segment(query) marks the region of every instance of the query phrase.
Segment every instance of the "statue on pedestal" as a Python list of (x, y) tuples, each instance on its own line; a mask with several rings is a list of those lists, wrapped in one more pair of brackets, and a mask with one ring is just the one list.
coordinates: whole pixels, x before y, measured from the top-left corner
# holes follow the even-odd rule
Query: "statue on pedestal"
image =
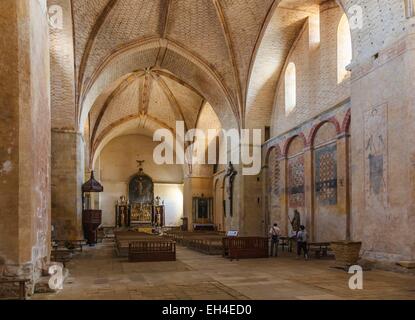
[(230, 216), (233, 216), (233, 183), (235, 178), (237, 174), (237, 172), (234, 168), (232, 163), (230, 161), (225, 176), (225, 183), (227, 179), (228, 180), (226, 184), (226, 189), (228, 205), (225, 205), (225, 213), (229, 212)]

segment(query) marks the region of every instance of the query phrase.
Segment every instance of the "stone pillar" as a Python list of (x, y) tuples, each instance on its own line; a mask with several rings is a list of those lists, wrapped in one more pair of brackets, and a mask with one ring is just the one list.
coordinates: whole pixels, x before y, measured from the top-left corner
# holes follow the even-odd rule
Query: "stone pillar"
[[(262, 218), (264, 222), (263, 230), (263, 234), (267, 234), (267, 227), (271, 224), (270, 220), (271, 202), (271, 196), (272, 192), (270, 194), (269, 192), (269, 181), (268, 177), (270, 174), (269, 163), (265, 162), (261, 169), (262, 192)], [(263, 154), (263, 159), (265, 159), (266, 155), (264, 156)]]
[(313, 152), (314, 154), (313, 148), (307, 146), (304, 150), (304, 180), (305, 184), (304, 187), (305, 205), (304, 210), (305, 208), (305, 215), (306, 219), (305, 224), (308, 230), (310, 235), (311, 241), (314, 241), (316, 237), (314, 223), (315, 223), (314, 208), (315, 196), (314, 189), (314, 165)]
[(248, 175), (240, 177), (243, 181), (243, 217), (240, 221), (242, 234), (248, 236), (262, 236), (264, 235), (263, 231), (265, 227), (265, 222), (264, 217), (262, 214), (262, 184), (261, 180), (260, 175)]
[(56, 239), (73, 240), (82, 238), (82, 210), (81, 187), (83, 182), (84, 168), (84, 144), (82, 136), (79, 132), (76, 109), (74, 55), (74, 45), (71, 0), (48, 0), (48, 6), (55, 9), (55, 19), (62, 18), (62, 22), (50, 28), (51, 85), (52, 138), (52, 224), (54, 228), (53, 234)]
[(0, 202), (2, 206), (0, 213), (0, 276), (27, 278), (33, 284), (39, 279), (42, 270), (48, 262), (50, 245), (50, 124), (48, 23), (46, 17), (46, 0), (1, 0), (0, 5), (0, 29), (2, 34), (0, 40), (0, 132)]
[(346, 222), (345, 239), (350, 239), (350, 193), (349, 164), (349, 149), (348, 151), (349, 144), (348, 139), (351, 137), (346, 133), (342, 133), (338, 136), (337, 145), (337, 203), (338, 213), (346, 216)]
[(277, 161), (280, 161), (281, 175), (281, 192), (280, 201), (282, 216), (281, 226), (283, 227), (281, 230), (283, 234), (288, 235), (289, 227), (289, 223), (288, 214), (289, 210), (288, 199), (288, 159), (286, 155), (284, 155)]
[(66, 130), (52, 129), (52, 223), (54, 230), (53, 234), (56, 239), (71, 240), (82, 239), (82, 198), (81, 189), (84, 178), (83, 142), (81, 134), (73, 131)]
[(192, 230), (194, 221), (193, 220), (193, 197), (199, 197), (203, 194), (206, 198), (213, 198), (213, 177), (195, 176), (189, 175), (184, 178), (184, 217), (188, 217), (188, 222), (189, 230)]

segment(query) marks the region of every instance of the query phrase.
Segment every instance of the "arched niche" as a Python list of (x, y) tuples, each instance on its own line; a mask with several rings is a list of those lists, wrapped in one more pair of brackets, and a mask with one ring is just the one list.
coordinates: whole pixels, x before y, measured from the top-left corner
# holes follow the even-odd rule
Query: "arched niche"
[(281, 211), (282, 209), (281, 205), (282, 187), (283, 189), (281, 170), (282, 172), (281, 152), (278, 146), (272, 146), (268, 151), (266, 158), (266, 164), (264, 172), (265, 188), (265, 230), (269, 230), (269, 229), (273, 223), (277, 223), (281, 226), (285, 224), (284, 218)]
[(339, 164), (337, 139), (338, 133), (338, 129), (334, 123), (328, 121), (319, 125), (316, 131), (313, 141), (313, 150), (314, 198), (314, 219), (313, 232), (316, 241), (323, 242), (341, 240), (345, 238), (347, 222), (347, 216), (341, 211), (339, 206), (338, 183), (338, 176)]
[[(306, 215), (305, 208), (305, 162), (304, 151), (306, 144), (306, 142), (303, 135), (299, 135), (292, 138), (287, 145), (287, 183), (286, 187), (287, 193), (287, 209), (288, 219), (293, 220), (295, 211), (300, 212), (301, 224), (306, 225), (309, 219)], [(288, 228), (289, 234), (293, 232), (291, 224), (288, 223)]]

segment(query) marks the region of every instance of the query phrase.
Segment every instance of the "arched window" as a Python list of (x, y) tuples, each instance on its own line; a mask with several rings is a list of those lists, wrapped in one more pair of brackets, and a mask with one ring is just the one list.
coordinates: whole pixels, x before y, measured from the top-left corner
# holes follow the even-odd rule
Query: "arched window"
[(338, 83), (340, 83), (350, 76), (350, 72), (345, 68), (350, 64), (352, 60), (352, 45), (350, 28), (348, 20), (346, 15), (344, 14), (341, 19), (338, 27), (337, 36), (337, 55), (338, 77)]
[(295, 108), (296, 104), (296, 68), (295, 64), (292, 62), (290, 63), (289, 63), (286, 69), (285, 76), (285, 106), (286, 114), (288, 114)]

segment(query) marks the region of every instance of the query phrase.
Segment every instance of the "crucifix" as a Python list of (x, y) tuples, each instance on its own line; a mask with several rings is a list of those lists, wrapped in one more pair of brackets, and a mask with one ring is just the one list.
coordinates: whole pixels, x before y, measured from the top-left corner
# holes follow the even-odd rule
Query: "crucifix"
[[(143, 165), (145, 161), (146, 160), (136, 160), (140, 173), (141, 172), (143, 171)], [(138, 156), (137, 156), (138, 158), (140, 157)]]
[(137, 163), (139, 168), (142, 168), (143, 164), (144, 164), (145, 160), (136, 160)]

